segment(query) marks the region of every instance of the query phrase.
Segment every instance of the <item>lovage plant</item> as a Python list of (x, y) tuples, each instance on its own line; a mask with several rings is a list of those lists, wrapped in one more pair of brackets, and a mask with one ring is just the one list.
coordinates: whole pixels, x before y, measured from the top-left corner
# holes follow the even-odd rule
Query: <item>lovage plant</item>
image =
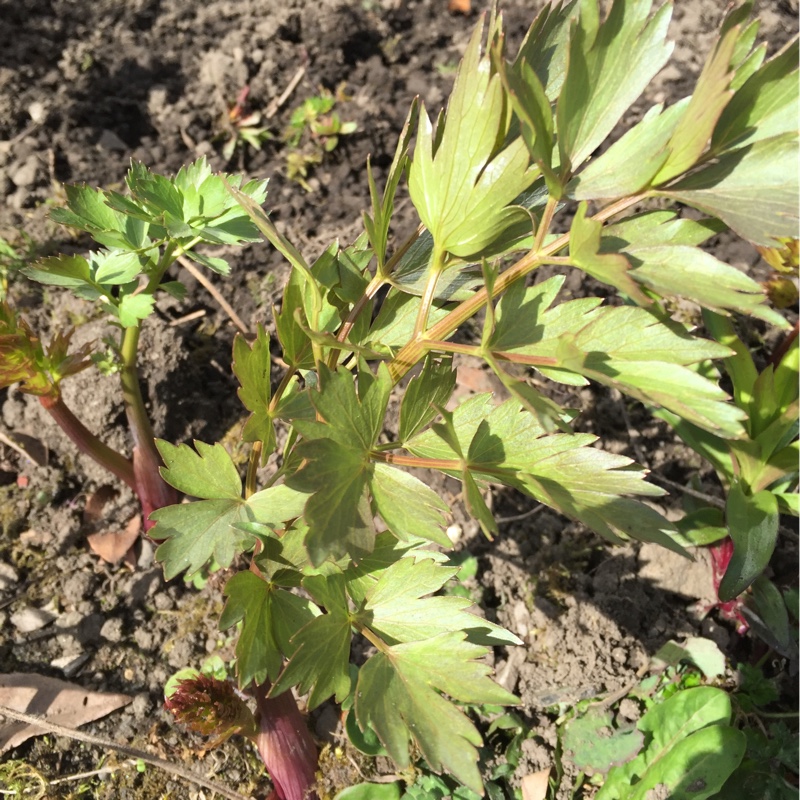
[[(437, 594), (457, 570), (445, 562), (447, 506), (411, 469), (436, 471), (460, 480), (466, 507), (490, 539), (499, 529), (482, 491), (488, 484), (512, 488), (588, 526), (614, 544), (633, 537), (685, 554), (688, 541), (649, 501), (663, 494), (629, 458), (605, 451), (529, 375), (576, 387), (597, 381), (724, 442), (744, 442), (761, 434), (723, 390), (714, 362), (736, 353), (729, 340), (707, 338), (668, 315), (672, 298), (685, 298), (723, 319), (742, 313), (785, 328), (785, 319), (766, 304), (763, 286), (701, 247), (726, 227), (762, 247), (797, 234), (797, 43), (767, 61), (747, 4), (729, 13), (693, 95), (669, 107), (655, 106), (609, 147), (611, 134), (670, 56), (670, 3), (653, 12), (651, 0), (616, 0), (602, 21), (596, 0), (574, 0), (545, 6), (516, 54), (508, 54), (499, 15), (480, 25), (470, 40), (445, 112), (434, 121), (414, 103), (381, 192), (368, 163), (371, 209), (363, 215), (364, 233), (347, 248), (334, 243), (310, 263), (275, 227), (261, 207), (263, 191), (227, 183), (214, 197), (221, 211), (237, 200), (236, 231), (247, 238), (255, 225), (292, 265), (281, 305), (274, 315), (276, 343), (260, 328), (254, 341), (235, 340), (233, 365), (249, 415), (242, 438), (253, 446), (244, 481), (222, 444), (158, 444), (166, 483), (197, 501), (158, 509), (151, 516), (165, 577), (247, 565), (228, 579), (221, 628), (239, 627), (235, 661), (239, 687), (256, 697), (258, 713), (223, 707), (242, 698), (206, 680), (183, 685), (171, 708), (201, 730), (241, 731), (256, 740), (282, 798), (299, 800), (313, 792), (314, 754), (290, 691), (306, 694), (310, 710), (332, 698), (344, 708), (350, 740), (362, 746), (371, 738), (403, 769), (418, 759), (482, 794), (477, 748), (482, 738), (461, 705), (515, 703), (514, 697), (491, 680), (483, 658), (490, 646), (518, 644), (518, 638), (470, 611), (467, 598)], [(140, 219), (142, 204), (161, 207), (156, 237), (165, 250), (146, 282), (151, 298), (174, 251), (203, 240), (185, 213), (188, 190), (178, 184), (205, 167), (194, 165), (170, 182), (134, 167), (133, 176), (148, 176), (143, 200), (97, 193), (95, 211)], [(506, 396), (479, 395), (454, 405), (455, 354), (485, 362), (503, 384)], [(536, 281), (536, 270), (548, 265), (583, 271), (611, 296), (570, 299), (562, 294), (563, 275)], [(390, 240), (395, 197), (404, 177), (421, 225), (405, 242)], [(32, 277), (72, 276), (88, 267), (58, 262)], [(749, 490), (791, 494), (797, 478), (780, 474), (778, 488), (759, 482)], [(117, 305), (142, 303), (126, 271)], [(276, 386), (270, 381), (277, 347), (284, 371)], [(258, 468), (274, 453), (277, 466), (264, 481)], [(392, 394), (400, 396), (399, 419), (388, 415)], [(157, 244), (136, 241), (137, 253), (149, 253)], [(681, 216), (678, 203), (702, 213)], [(171, 248), (169, 236), (187, 236)]]

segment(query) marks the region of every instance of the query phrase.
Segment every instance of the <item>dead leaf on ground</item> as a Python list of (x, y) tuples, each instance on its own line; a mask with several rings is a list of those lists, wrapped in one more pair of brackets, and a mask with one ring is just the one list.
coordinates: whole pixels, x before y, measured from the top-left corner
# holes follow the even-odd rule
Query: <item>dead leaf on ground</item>
[(523, 800), (545, 800), (547, 794), (549, 781), (550, 768), (525, 776), (522, 780), (521, 784)]
[[(90, 534), (87, 538), (87, 542), (91, 550), (106, 562), (112, 564), (116, 564), (124, 558), (138, 541), (141, 527), (141, 518), (137, 515), (128, 522), (124, 531), (120, 531)], [(129, 566), (135, 566), (135, 557), (132, 562), (128, 559)]]
[(95, 525), (103, 519), (103, 511), (106, 505), (117, 497), (119, 493), (116, 488), (108, 484), (99, 487), (96, 491), (87, 494), (83, 514), (83, 523), (87, 525)]
[[(124, 694), (110, 694), (95, 692), (65, 681), (36, 674), (11, 673), (0, 675), (0, 705), (19, 712), (41, 716), (49, 722), (71, 728), (75, 728), (103, 717), (131, 702), (133, 698)], [(43, 729), (34, 725), (8, 720), (0, 724), (0, 754), (21, 744), (31, 737), (45, 733)]]

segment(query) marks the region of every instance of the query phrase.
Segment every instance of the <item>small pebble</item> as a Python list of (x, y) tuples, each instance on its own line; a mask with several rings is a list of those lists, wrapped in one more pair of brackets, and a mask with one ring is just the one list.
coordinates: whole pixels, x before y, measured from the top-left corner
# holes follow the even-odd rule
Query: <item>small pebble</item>
[(43, 103), (39, 101), (33, 101), (28, 107), (27, 111), (32, 121), (37, 124), (43, 123), (46, 119), (47, 115), (47, 110)]
[(15, 570), (9, 565), (3, 562), (0, 562), (0, 591), (5, 591), (11, 589), (18, 583), (19, 579)]
[(74, 677), (92, 656), (88, 653), (83, 653), (76, 655), (67, 655), (54, 659), (50, 662), (51, 666), (62, 671), (67, 678)]
[(121, 619), (113, 618), (106, 621), (103, 625), (100, 631), (100, 636), (107, 641), (114, 643), (121, 641), (123, 637), (123, 624)]
[(35, 182), (39, 164), (38, 158), (34, 155), (30, 155), (24, 162), (10, 166), (8, 172), (10, 178), (17, 187), (31, 187)]
[(11, 623), (19, 632), (24, 634), (33, 632), (42, 628), (48, 625), (56, 619), (56, 615), (43, 609), (26, 607), (11, 615)]

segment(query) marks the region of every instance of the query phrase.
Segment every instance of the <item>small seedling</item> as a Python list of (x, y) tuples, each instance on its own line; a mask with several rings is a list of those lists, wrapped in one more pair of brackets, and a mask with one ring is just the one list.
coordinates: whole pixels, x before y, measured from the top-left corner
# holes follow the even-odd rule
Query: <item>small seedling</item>
[(322, 162), (324, 155), (335, 150), (339, 143), (339, 136), (352, 134), (358, 129), (355, 123), (342, 121), (338, 113), (333, 110), (337, 103), (342, 103), (348, 100), (343, 85), (337, 88), (335, 94), (323, 89), (317, 95), (307, 99), (293, 111), (283, 138), (289, 148), (287, 159), (287, 176), (301, 185), (308, 191), (312, 190), (306, 179), (311, 170)]
[(247, 103), (250, 87), (246, 84), (241, 90), (235, 102), (228, 111), (224, 121), (225, 132), (223, 135), (226, 140), (222, 149), (222, 156), (229, 162), (238, 148), (248, 145), (256, 151), (260, 151), (264, 143), (274, 138), (267, 126), (262, 124), (263, 113), (249, 109)]

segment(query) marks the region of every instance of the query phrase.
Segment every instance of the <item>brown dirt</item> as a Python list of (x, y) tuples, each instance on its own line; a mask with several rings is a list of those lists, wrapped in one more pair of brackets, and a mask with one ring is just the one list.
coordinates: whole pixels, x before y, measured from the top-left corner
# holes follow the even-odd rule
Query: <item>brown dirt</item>
[[(475, 19), (446, 13), (444, 0), (323, 0), (314, 4), (303, 0), (133, 0), (127, 3), (54, 0), (0, 1), (4, 45), (0, 57), (0, 235), (12, 240), (23, 229), (33, 238), (38, 252), (79, 250), (87, 244), (47, 221), (49, 205), (60, 202), (62, 182), (119, 187), (131, 157), (158, 171), (171, 172), (202, 154), (217, 168), (226, 168), (217, 140), (227, 108), (247, 83), (253, 108), (262, 109), (281, 94), (301, 65), (306, 75), (269, 125), (278, 136), (259, 151), (239, 152), (227, 168), (270, 179), (269, 207), (282, 230), (306, 253), (314, 256), (334, 238), (351, 241), (368, 200), (364, 163), (371, 153), (379, 182), (388, 165), (411, 99), (418, 93), (432, 110), (442, 105)], [(104, 473), (73, 450), (34, 401), (13, 390), (4, 393), (0, 433), (30, 436), (47, 450), (39, 466), (6, 445), (0, 447), (0, 560), (16, 579), (0, 589), (0, 672), (25, 671), (64, 677), (60, 665), (69, 655), (85, 659), (69, 677), (87, 688), (132, 694), (134, 703), (86, 730), (178, 760), (194, 760), (196, 742), (173, 728), (161, 706), (163, 684), (178, 667), (198, 666), (209, 653), (232, 654), (231, 640), (216, 629), (223, 576), (213, 578), (200, 593), (176, 580), (166, 585), (145, 542), (135, 571), (106, 565), (86, 552), (85, 537), (93, 530), (121, 530), (136, 510), (127, 489), (105, 507), (103, 523), (90, 528), (81, 517), (87, 496), (109, 481)], [(464, 530), (459, 545), (479, 556), (481, 569), (475, 588), (489, 614), (520, 635), (526, 647), (495, 653), (498, 679), (522, 698), (521, 713), (534, 728), (517, 775), (552, 765), (556, 738), (552, 708), (626, 687), (663, 642), (703, 631), (728, 648), (738, 644), (730, 629), (701, 621), (691, 607), (710, 591), (703, 561), (686, 570), (650, 547), (607, 548), (593, 535), (548, 510), (504, 523), (497, 543), (488, 544), (454, 503), (455, 520)], [(163, 301), (144, 327), (142, 373), (157, 433), (170, 441), (225, 439), (235, 451), (241, 415), (229, 362), (234, 327), (192, 278), (183, 272), (187, 301)], [(629, 433), (636, 430), (649, 467), (676, 481), (696, 469), (706, 489), (713, 492), (713, 475), (644, 412), (608, 390), (583, 391), (583, 429), (594, 431), (618, 451), (633, 454)], [(339, 106), (342, 117), (359, 125), (310, 177), (311, 193), (286, 178), (286, 151), (279, 140), (292, 108), (324, 87), (334, 91), (343, 82), (350, 99)], [(690, 91), (725, 4), (677, 2), (673, 30), (677, 56), (649, 90), (648, 101), (677, 99)], [(233, 274), (219, 287), (249, 325), (268, 324), (286, 272), (279, 256), (263, 245), (232, 254)], [(101, 340), (105, 327), (93, 311), (60, 293), (13, 281), (10, 292), (45, 334), (65, 323), (80, 325), (75, 341)], [(66, 383), (67, 400), (93, 430), (124, 451), (127, 441), (114, 380), (91, 372)], [(53, 737), (29, 741), (5, 757), (25, 759), (52, 778), (92, 769), (106, 753)], [(250, 748), (232, 742), (195, 765), (240, 791), (264, 798), (270, 785)], [(193, 790), (153, 770), (122, 769), (90, 790), (98, 798), (200, 797)], [(795, 32), (797, 11), (788, 3), (763, 3), (763, 36), (774, 50)], [(57, 622), (29, 635), (14, 630), (9, 618), (22, 608), (51, 606)], [(504, 2), (512, 43), (520, 38), (540, 3)], [(723, 238), (720, 257), (750, 268), (758, 259), (751, 247)], [(533, 510), (520, 497), (500, 492), (492, 498), (498, 517), (513, 517)], [(400, 236), (417, 224), (406, 200), (395, 224)], [(336, 725), (324, 713), (316, 719), (319, 735)], [(78, 784), (62, 784), (51, 796), (68, 798)], [(200, 320), (171, 324), (196, 311), (205, 312)], [(574, 292), (592, 291), (572, 278), (567, 287)]]

